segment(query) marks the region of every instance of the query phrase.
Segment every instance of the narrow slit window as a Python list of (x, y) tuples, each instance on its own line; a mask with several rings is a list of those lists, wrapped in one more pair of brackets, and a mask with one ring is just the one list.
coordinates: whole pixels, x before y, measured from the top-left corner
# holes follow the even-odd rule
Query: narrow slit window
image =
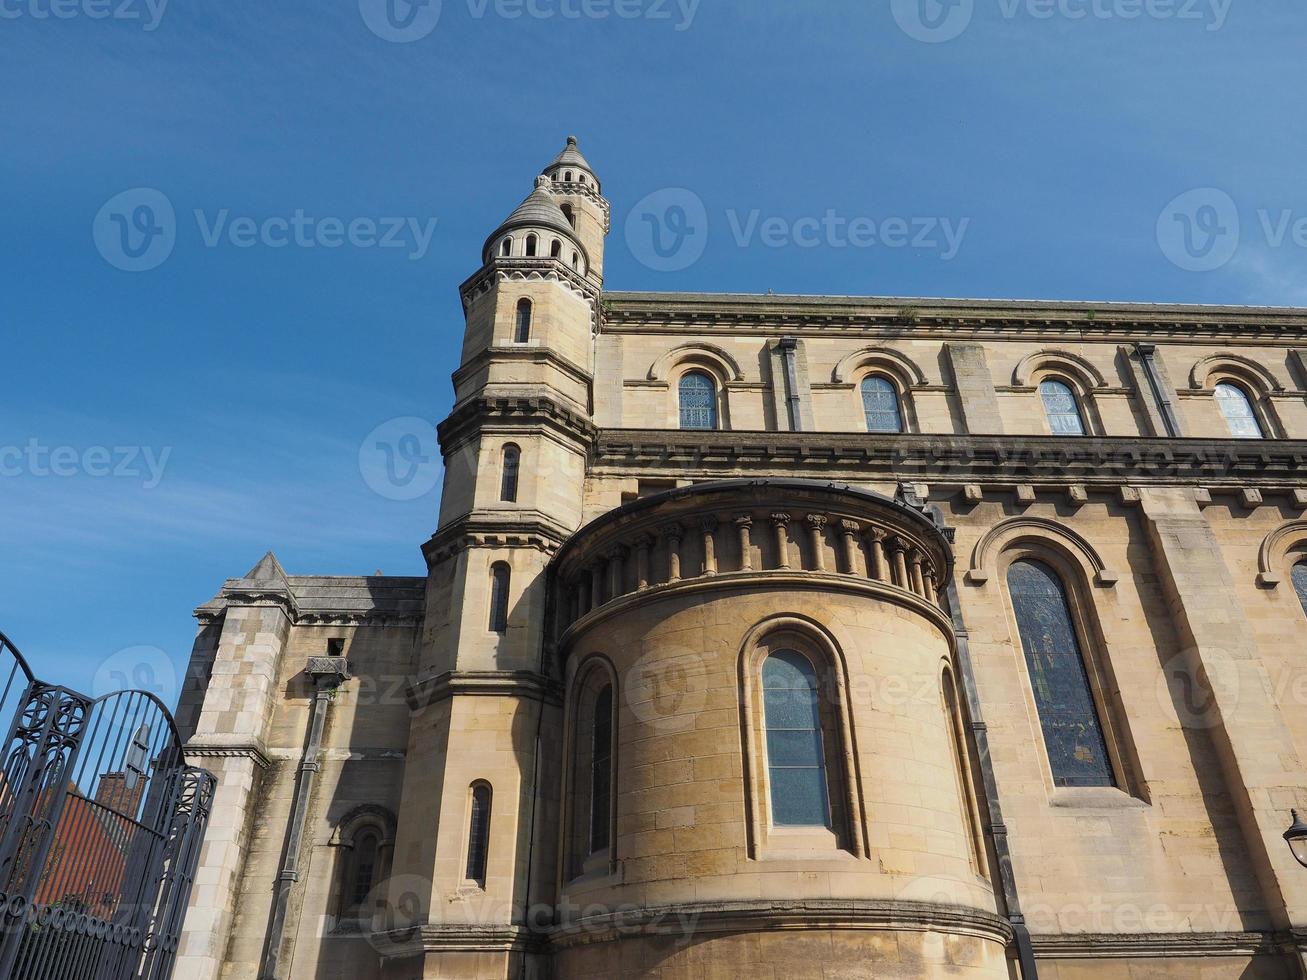
[(611, 802), (612, 786), (612, 751), (613, 709), (612, 686), (608, 685), (598, 692), (595, 702), (590, 781), (591, 794), (589, 848), (591, 854), (606, 850), (610, 843)]
[(560, 240), (554, 239), (551, 245), (551, 258), (558, 259), (561, 257), (562, 244)]
[(1039, 389), (1049, 427), (1053, 435), (1062, 436), (1085, 436), (1085, 426), (1075, 394), (1071, 387), (1064, 382), (1054, 379), (1042, 381)]
[(861, 392), (867, 431), (874, 433), (899, 433), (903, 431), (902, 416), (898, 393), (893, 384), (887, 378), (877, 375), (870, 375), (861, 382)]
[(1229, 382), (1221, 382), (1215, 386), (1215, 397), (1232, 436), (1239, 439), (1264, 439), (1262, 427), (1254, 411), (1251, 400), (1246, 391), (1239, 386)]
[(778, 827), (831, 827), (831, 820), (821, 724), (817, 677), (812, 662), (795, 651), (780, 651), (767, 657), (762, 669), (767, 761), (772, 823)]
[(1039, 561), (1021, 560), (1010, 566), (1007, 580), (1055, 784), (1061, 787), (1110, 787), (1116, 784), (1098, 709), (1063, 581), (1053, 569)]
[(491, 790), (487, 784), (480, 783), (473, 787), (469, 825), (469, 840), (465, 876), (467, 880), (474, 881), (485, 887), (488, 855), (491, 809)]
[(506, 257), (511, 255), (512, 249), (512, 241), (511, 237), (503, 240), (501, 247), (501, 255)]
[(508, 565), (501, 562), (495, 564), (492, 569), (492, 578), (490, 620), (490, 631), (502, 634), (507, 632), (508, 618), (509, 594), (511, 579), (511, 573)]
[(518, 344), (525, 344), (530, 342), (533, 317), (533, 307), (531, 301), (527, 299), (521, 299), (517, 305), (514, 338), (514, 342)]
[(534, 257), (537, 255), (538, 239), (536, 235), (529, 235), (526, 240), (526, 249), (525, 254), (529, 257)]
[(518, 498), (521, 451), (516, 445), (509, 445), (503, 448), (501, 468), (501, 502), (516, 503)]
[(353, 865), (348, 898), (349, 908), (355, 910), (362, 909), (373, 889), (380, 844), (379, 836), (374, 831), (365, 831), (358, 836), (354, 844)]

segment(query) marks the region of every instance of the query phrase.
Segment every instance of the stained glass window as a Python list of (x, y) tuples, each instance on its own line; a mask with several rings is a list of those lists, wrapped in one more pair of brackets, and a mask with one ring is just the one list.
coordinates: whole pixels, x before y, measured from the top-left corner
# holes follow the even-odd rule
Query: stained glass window
[(1050, 379), (1040, 383), (1040, 392), (1049, 426), (1052, 433), (1059, 436), (1083, 436), (1086, 432), (1075, 395), (1070, 386), (1060, 380)]
[(824, 761), (817, 676), (812, 664), (807, 658), (794, 651), (780, 651), (767, 657), (762, 668), (764, 711), (772, 822), (776, 826), (804, 826), (827, 827), (831, 825)]
[(492, 568), (492, 581), (490, 619), (490, 628), (492, 632), (503, 633), (507, 631), (510, 578), (511, 573), (508, 565), (503, 563), (496, 563)]
[(1262, 439), (1264, 435), (1247, 393), (1237, 385), (1227, 382), (1221, 382), (1216, 385), (1215, 394), (1218, 404), (1233, 437), (1241, 439)]
[(609, 848), (610, 832), (612, 779), (611, 773), (613, 704), (611, 684), (603, 688), (596, 696), (592, 746), (590, 828), (590, 854)]
[(527, 299), (521, 299), (517, 306), (517, 311), (515, 333), (515, 343), (524, 344), (529, 342), (532, 324), (532, 302)]
[(711, 377), (701, 372), (690, 372), (681, 377), (679, 385), (680, 428), (687, 430), (715, 430), (717, 426), (716, 386)]
[(502, 455), (501, 490), (501, 502), (516, 502), (518, 494), (520, 459), (520, 451), (517, 446), (509, 445), (504, 448)]
[(465, 878), (485, 884), (488, 855), (491, 803), (491, 788), (482, 782), (473, 788), (470, 819), (468, 851)]
[(1063, 582), (1055, 571), (1040, 562), (1025, 560), (1014, 563), (1008, 572), (1008, 586), (1016, 617), (1055, 784), (1066, 787), (1109, 786), (1116, 785), (1100, 721)]
[(878, 433), (901, 433), (903, 429), (898, 393), (892, 383), (882, 376), (872, 375), (864, 379), (861, 384), (861, 391), (866, 423), (869, 432)]
[(1305, 613), (1307, 613), (1307, 562), (1300, 562), (1293, 566), (1291, 572), (1291, 576), (1295, 590), (1302, 605)]

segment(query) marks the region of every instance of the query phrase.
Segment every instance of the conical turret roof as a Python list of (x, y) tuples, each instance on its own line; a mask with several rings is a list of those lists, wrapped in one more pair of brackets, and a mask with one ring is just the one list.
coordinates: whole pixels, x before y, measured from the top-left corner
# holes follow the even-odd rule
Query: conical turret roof
[(568, 136), (566, 146), (549, 166), (545, 170), (545, 174), (556, 180), (561, 180), (560, 173), (567, 170), (577, 170), (584, 171), (593, 180), (597, 191), (600, 186), (600, 182), (595, 172), (579, 149), (576, 136)]
[(510, 230), (521, 227), (531, 227), (557, 231), (575, 244), (580, 245), (574, 231), (549, 188), (552, 182), (548, 177), (542, 175), (537, 178), (534, 190), (487, 239), (483, 252), (487, 261), (494, 241)]

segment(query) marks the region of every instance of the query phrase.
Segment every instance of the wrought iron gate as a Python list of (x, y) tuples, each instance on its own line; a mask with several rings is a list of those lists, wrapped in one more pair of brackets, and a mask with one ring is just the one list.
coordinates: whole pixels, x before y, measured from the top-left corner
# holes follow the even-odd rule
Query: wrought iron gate
[(0, 633), (0, 724), (12, 717), (0, 759), (0, 978), (7, 980), (166, 980), (170, 977), (216, 783), (211, 773), (187, 765), (171, 713), (153, 694), (126, 690), (95, 699), (37, 680), (18, 651)]

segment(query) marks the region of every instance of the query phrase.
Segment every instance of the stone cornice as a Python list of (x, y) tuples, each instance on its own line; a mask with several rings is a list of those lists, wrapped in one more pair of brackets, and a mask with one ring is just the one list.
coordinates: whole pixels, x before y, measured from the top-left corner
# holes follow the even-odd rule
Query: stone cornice
[(533, 548), (549, 555), (555, 553), (571, 533), (536, 510), (528, 513), (512, 512), (504, 514), (476, 513), (458, 519), (442, 527), (421, 547), (429, 568), (471, 547), (504, 547)]
[(371, 943), (387, 960), (420, 955), (429, 952), (486, 952), (539, 951), (544, 940), (524, 926), (464, 924), (447, 923), (443, 924), (429, 924), (403, 929), (371, 933)]
[(1282, 939), (1274, 934), (1258, 932), (1194, 933), (1082, 933), (1055, 935), (1032, 935), (1032, 944), (1037, 955), (1042, 959), (1088, 958), (1093, 959), (1133, 957), (1204, 957), (1220, 955), (1255, 955), (1278, 952)]
[(407, 696), (410, 707), (415, 711), (453, 696), (479, 696), (514, 697), (556, 705), (562, 704), (562, 688), (558, 682), (534, 671), (496, 671), (492, 672), (453, 671), (417, 681), (410, 686)]
[(401, 627), (419, 625), (425, 617), (422, 613), (392, 613), (377, 609), (320, 609), (304, 610), (296, 600), (292, 592), (284, 590), (251, 590), (240, 588), (225, 587), (215, 600), (194, 610), (193, 614), (201, 625), (210, 625), (220, 620), (228, 608), (277, 607), (282, 609), (293, 626), (362, 626)]
[(550, 945), (562, 947), (608, 941), (635, 933), (678, 936), (739, 932), (752, 933), (784, 929), (902, 931), (916, 932), (937, 931), (947, 934), (976, 936), (1006, 947), (1014, 937), (1009, 921), (996, 914), (975, 909), (934, 903), (887, 900), (824, 899), (784, 900), (765, 900), (679, 903), (584, 916), (555, 928), (550, 937)]
[(1206, 487), (1237, 486), (1252, 483), (1298, 486), (1307, 467), (1307, 440), (1224, 440), (1106, 437), (1068, 438), (1055, 437), (921, 434), (880, 436), (857, 433), (697, 432), (666, 430), (604, 429), (598, 436), (593, 467), (600, 472), (609, 469), (619, 472), (676, 470), (681, 476), (720, 476), (746, 469), (751, 473), (820, 476), (826, 479), (960, 483), (1013, 482), (1100, 485), (1185, 483)]
[(542, 396), (499, 396), (491, 395), (468, 399), (455, 407), (451, 414), (436, 428), (442, 451), (447, 456), (465, 439), (487, 427), (499, 425), (539, 425), (553, 430), (588, 447), (593, 441), (598, 431), (591, 419), (550, 398)]
[(514, 281), (552, 281), (570, 290), (580, 298), (589, 302), (592, 308), (592, 326), (597, 328), (599, 323), (599, 307), (601, 288), (597, 282), (572, 269), (561, 260), (548, 257), (494, 257), (459, 287), (465, 312), (477, 298), (493, 289), (496, 283)]
[(192, 737), (182, 748), (187, 758), (244, 758), (253, 762), (261, 769), (268, 769), (271, 762), (265, 746), (260, 743), (245, 741), (229, 741), (223, 737), (197, 735)]
[(453, 373), (452, 380), (456, 390), (467, 377), (493, 363), (501, 363), (507, 361), (525, 361), (547, 365), (565, 375), (578, 385), (587, 386), (594, 380), (590, 373), (562, 357), (550, 348), (530, 345), (491, 346), (476, 354)]
[(1244, 343), (1284, 343), (1307, 339), (1307, 309), (1133, 304), (1126, 303), (924, 299), (920, 298), (604, 292), (604, 331), (635, 330), (643, 332), (730, 331), (831, 336), (941, 338), (1016, 336), (1027, 338), (1071, 337), (1078, 340), (1111, 339), (1193, 341), (1227, 338)]

